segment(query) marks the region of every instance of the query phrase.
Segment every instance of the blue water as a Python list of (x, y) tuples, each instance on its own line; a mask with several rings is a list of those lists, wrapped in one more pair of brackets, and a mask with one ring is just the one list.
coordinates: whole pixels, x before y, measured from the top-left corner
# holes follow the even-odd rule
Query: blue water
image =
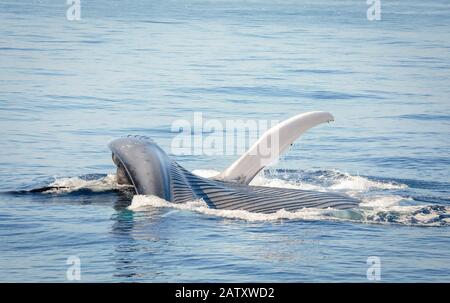
[[(81, 1), (81, 21), (66, 20), (66, 0), (20, 1), (0, 0), (0, 281), (67, 281), (67, 257), (77, 256), (81, 263), (81, 281), (117, 282), (152, 281), (190, 282), (207, 281), (251, 282), (268, 281), (367, 281), (368, 256), (380, 257), (381, 282), (450, 281), (450, 84), (450, 5), (448, 1), (382, 1), (381, 21), (366, 20), (367, 1)], [(367, 207), (355, 213), (323, 214), (302, 213), (292, 218), (257, 217), (205, 212), (202, 207), (181, 208), (161, 207), (149, 202), (145, 207), (130, 207), (133, 198), (130, 190), (118, 189), (114, 182), (114, 169), (107, 143), (114, 138), (129, 134), (149, 135), (169, 153), (172, 139), (171, 124), (175, 119), (193, 120), (193, 112), (201, 112), (205, 119), (282, 119), (310, 110), (324, 110), (335, 114), (335, 123), (319, 126), (303, 136), (277, 165), (260, 176), (259, 183), (341, 192), (361, 198)], [(225, 169), (238, 155), (202, 156), (174, 156), (183, 166), (200, 174)], [(55, 184), (64, 185), (66, 189), (34, 194), (28, 190)]]

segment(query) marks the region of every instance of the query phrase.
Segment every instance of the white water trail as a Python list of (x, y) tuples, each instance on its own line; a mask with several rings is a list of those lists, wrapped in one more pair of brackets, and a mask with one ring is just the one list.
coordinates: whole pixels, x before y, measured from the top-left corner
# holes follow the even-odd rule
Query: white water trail
[[(136, 211), (144, 210), (149, 207), (163, 207), (193, 211), (208, 215), (226, 218), (240, 219), (250, 221), (303, 220), (322, 220), (351, 221), (368, 223), (417, 225), (422, 226), (435, 226), (450, 225), (450, 208), (436, 205), (404, 205), (409, 199), (396, 194), (395, 190), (406, 190), (408, 185), (374, 180), (365, 177), (334, 171), (328, 172), (315, 176), (315, 180), (305, 179), (300, 177), (293, 180), (287, 180), (274, 176), (266, 177), (263, 172), (256, 176), (250, 185), (309, 190), (328, 192), (339, 192), (356, 198), (362, 201), (359, 208), (352, 210), (321, 209), (307, 208), (292, 212), (281, 210), (275, 213), (269, 214), (254, 213), (242, 210), (225, 210), (211, 209), (201, 199), (181, 204), (174, 204), (156, 197), (135, 195), (129, 209)], [(69, 193), (81, 190), (88, 190), (96, 192), (130, 188), (130, 185), (118, 185), (114, 173), (96, 178), (85, 178), (87, 176), (63, 178), (57, 178), (48, 185), (49, 189), (43, 192), (52, 194)], [(203, 177), (212, 177), (220, 173), (215, 170), (194, 170), (193, 173)], [(317, 175), (317, 171), (312, 173)]]
[(105, 176), (100, 178), (88, 179), (81, 177), (72, 177), (54, 178), (56, 179), (47, 186), (50, 188), (42, 193), (50, 193), (54, 194), (75, 192), (81, 190), (89, 190), (93, 192), (99, 192), (120, 189), (131, 187), (128, 185), (118, 185), (115, 174), (109, 174)]
[[(289, 181), (277, 178), (266, 178), (262, 172), (249, 185), (324, 191), (338, 191), (356, 197), (362, 201), (359, 208), (352, 210), (318, 209), (306, 208), (293, 212), (283, 210), (270, 214), (254, 213), (242, 210), (221, 210), (209, 208), (204, 201), (198, 200), (180, 204), (174, 204), (153, 196), (135, 195), (129, 209), (136, 211), (144, 210), (148, 207), (163, 207), (192, 211), (208, 215), (226, 218), (240, 219), (250, 221), (303, 220), (307, 221), (322, 220), (345, 221), (384, 224), (397, 224), (423, 226), (441, 226), (450, 224), (450, 211), (447, 207), (432, 205), (401, 205), (401, 203), (410, 200), (388, 192), (394, 190), (406, 189), (408, 185), (372, 180), (365, 177), (352, 175), (335, 171), (337, 177), (332, 178), (331, 185), (326, 186), (315, 183), (299, 181)], [(203, 177), (211, 177), (217, 175), (219, 171), (211, 170), (194, 170), (193, 173)], [(380, 195), (379, 191), (387, 191), (385, 195)]]

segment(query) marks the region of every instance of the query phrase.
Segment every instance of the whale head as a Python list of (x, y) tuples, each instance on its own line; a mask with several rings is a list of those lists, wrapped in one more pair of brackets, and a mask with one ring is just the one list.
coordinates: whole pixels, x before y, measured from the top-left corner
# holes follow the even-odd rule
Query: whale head
[(132, 184), (137, 194), (149, 194), (154, 195), (166, 200), (170, 201), (170, 168), (171, 160), (167, 155), (154, 141), (147, 137), (137, 136), (129, 136), (113, 140), (108, 146), (112, 152), (112, 158), (117, 167), (117, 179), (119, 184)]

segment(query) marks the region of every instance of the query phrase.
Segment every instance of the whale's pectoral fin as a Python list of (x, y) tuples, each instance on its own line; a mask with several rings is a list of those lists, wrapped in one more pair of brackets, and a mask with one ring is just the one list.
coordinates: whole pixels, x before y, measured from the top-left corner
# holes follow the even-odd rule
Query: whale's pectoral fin
[(266, 131), (251, 147), (251, 148), (230, 166), (214, 179), (225, 181), (241, 183), (245, 184), (249, 184), (259, 171), (277, 159), (292, 145), (297, 138), (311, 128), (321, 123), (333, 121), (334, 117), (330, 113), (326, 112), (317, 111), (315, 112), (309, 112), (297, 115), (280, 123)]

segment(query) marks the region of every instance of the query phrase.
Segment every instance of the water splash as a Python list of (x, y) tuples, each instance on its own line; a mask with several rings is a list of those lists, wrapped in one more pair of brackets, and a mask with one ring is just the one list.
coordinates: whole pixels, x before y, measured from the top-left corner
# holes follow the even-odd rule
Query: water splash
[[(411, 205), (414, 199), (397, 194), (399, 191), (404, 193), (408, 188), (406, 184), (390, 181), (376, 180), (372, 178), (340, 172), (336, 170), (316, 171), (276, 170), (266, 170), (257, 175), (250, 185), (311, 190), (326, 192), (339, 192), (356, 198), (363, 201), (357, 209), (346, 210), (306, 208), (293, 212), (283, 210), (270, 214), (254, 213), (242, 210), (219, 210), (209, 208), (203, 200), (196, 200), (181, 204), (174, 204), (156, 197), (139, 195), (134, 196), (129, 209), (136, 211), (146, 210), (150, 207), (164, 207), (194, 211), (208, 215), (251, 221), (302, 220), (328, 220), (383, 224), (396, 224), (420, 226), (450, 226), (450, 207), (434, 204)], [(102, 175), (94, 174), (76, 177), (56, 178), (42, 187), (32, 189), (31, 192), (41, 192), (47, 194), (64, 194), (82, 191), (99, 192), (119, 190), (129, 190), (133, 187), (126, 185), (117, 185), (115, 174)], [(220, 173), (215, 170), (194, 170), (193, 173), (203, 177), (212, 177)]]
[[(409, 186), (405, 184), (373, 180), (362, 176), (345, 173), (335, 170), (304, 171), (300, 170), (272, 170), (268, 169), (258, 174), (249, 185), (258, 186), (263, 186), (287, 188), (322, 191), (326, 191), (363, 192), (371, 190), (382, 190), (405, 189)], [(194, 170), (193, 173), (206, 178), (212, 177), (219, 174), (219, 171), (211, 170)]]
[(364, 223), (389, 224), (398, 224), (416, 226), (446, 226), (450, 225), (450, 208), (436, 205), (420, 206), (401, 206), (397, 205), (387, 208), (371, 208), (363, 207), (356, 209), (348, 210), (322, 209), (306, 208), (293, 212), (282, 210), (269, 214), (256, 213), (243, 210), (222, 210), (209, 208), (203, 200), (196, 200), (179, 204), (172, 203), (155, 196), (147, 195), (135, 195), (128, 209), (135, 211), (144, 211), (150, 207), (163, 208), (169, 208), (192, 211), (208, 215), (232, 219), (239, 219), (247, 221), (268, 221), (291, 220), (317, 221), (321, 220), (359, 222)]
[[(301, 172), (304, 177), (293, 176), (292, 172), (275, 171), (270, 173), (262, 172), (252, 181), (250, 185), (325, 191), (339, 191), (355, 197), (362, 201), (359, 208), (350, 210), (322, 209), (307, 208), (292, 212), (281, 210), (275, 213), (269, 214), (254, 213), (242, 210), (221, 210), (209, 208), (203, 200), (197, 200), (181, 204), (174, 204), (154, 196), (135, 195), (129, 209), (136, 211), (144, 210), (149, 207), (165, 207), (193, 211), (208, 215), (251, 221), (303, 220), (311, 221), (320, 220), (344, 221), (383, 224), (397, 224), (417, 226), (450, 226), (450, 208), (438, 205), (402, 205), (402, 202), (407, 202), (412, 199), (392, 194), (389, 190), (403, 190), (407, 188), (406, 184), (384, 181), (379, 181), (360, 176), (355, 176), (337, 171)], [(194, 170), (193, 173), (205, 177), (210, 177), (218, 174), (218, 171), (210, 170)], [(379, 191), (389, 191), (384, 195), (379, 195)]]
[(43, 186), (39, 186), (27, 191), (32, 192), (40, 192), (46, 194), (58, 194), (71, 193), (80, 191), (84, 190), (94, 192), (102, 192), (116, 190), (126, 189), (130, 187), (129, 185), (121, 185), (117, 184), (116, 175), (114, 174), (109, 174), (105, 175), (101, 174), (90, 174), (74, 177), (70, 177), (54, 178), (54, 180)]

